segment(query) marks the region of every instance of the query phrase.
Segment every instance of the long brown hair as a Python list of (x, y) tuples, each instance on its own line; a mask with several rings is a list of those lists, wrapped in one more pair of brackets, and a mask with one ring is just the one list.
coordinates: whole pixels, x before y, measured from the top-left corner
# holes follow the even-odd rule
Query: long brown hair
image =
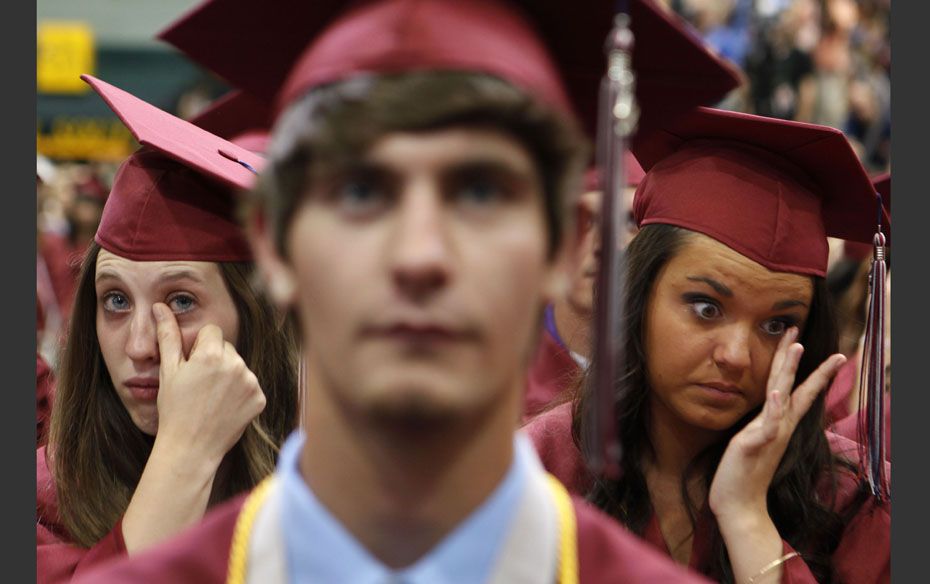
[[(616, 480), (596, 479), (587, 497), (596, 505), (639, 535), (643, 534), (653, 513), (653, 509), (641, 462), (652, 451), (649, 436), (649, 384), (644, 340), (646, 307), (661, 269), (678, 253), (692, 232), (669, 225), (656, 224), (644, 226), (628, 247), (626, 288), (624, 298), (626, 313), (622, 370), (615, 383), (618, 437), (623, 453), (620, 478)], [(818, 582), (832, 582), (831, 555), (837, 546), (846, 520), (864, 499), (860, 497), (842, 516), (832, 509), (837, 470), (856, 471), (849, 461), (833, 456), (824, 429), (824, 391), (800, 422), (777, 469), (768, 493), (768, 509), (781, 537), (802, 553)], [(814, 292), (807, 323), (799, 341), (806, 347), (796, 374), (796, 380), (805, 380), (821, 362), (836, 351), (838, 334), (824, 278), (813, 278)], [(692, 461), (682, 478), (681, 491), (694, 528), (700, 511), (692, 505), (688, 490), (689, 479), (703, 472), (704, 487), (708, 491), (720, 460), (731, 438), (760, 412), (760, 405), (744, 417)], [(709, 565), (701, 566), (701, 571), (722, 582), (733, 582), (732, 570), (723, 540), (714, 524)], [(574, 405), (573, 438), (583, 453), (589, 448), (583, 437), (589, 434), (580, 426), (588, 407), (593, 407), (591, 380), (586, 375)], [(822, 499), (825, 476), (833, 487), (828, 497)]]
[[(55, 483), (59, 506), (59, 518), (75, 543), (88, 548), (106, 535), (125, 512), (151, 452), (154, 439), (136, 427), (114, 389), (97, 340), (95, 275), (96, 261), (101, 248), (94, 242), (89, 248), (82, 265), (68, 334), (62, 357), (46, 455)], [(267, 301), (255, 292), (251, 283), (253, 264), (248, 262), (218, 263), (223, 279), (235, 304), (239, 320), (238, 351), (247, 365), (256, 375), (266, 397), (266, 408), (246, 429), (239, 441), (226, 455), (223, 466), (229, 471), (219, 476), (210, 498), (210, 504), (225, 500), (252, 487), (273, 471), (278, 447), (295, 426), (297, 417), (297, 347), (295, 327), (291, 319), (281, 319)]]

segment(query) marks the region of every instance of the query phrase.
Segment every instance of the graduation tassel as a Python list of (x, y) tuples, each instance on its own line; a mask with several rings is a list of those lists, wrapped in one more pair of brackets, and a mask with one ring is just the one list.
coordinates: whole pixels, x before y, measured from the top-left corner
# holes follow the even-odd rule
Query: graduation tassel
[(885, 249), (886, 239), (881, 229), (882, 197), (877, 194), (879, 205), (878, 229), (873, 239), (873, 256), (869, 279), (869, 302), (862, 356), (859, 392), (859, 407), (857, 427), (861, 468), (872, 494), (882, 500), (890, 498), (890, 488), (885, 470), (886, 457), (884, 396), (885, 380), (885, 290), (886, 274)]
[(603, 195), (600, 232), (601, 254), (596, 284), (594, 331), (594, 388), (593, 405), (584, 414), (591, 433), (585, 440), (591, 447), (586, 454), (589, 467), (595, 474), (611, 478), (619, 477), (620, 448), (616, 430), (615, 385), (618, 374), (623, 343), (623, 286), (625, 270), (621, 245), (627, 212), (622, 190), (625, 184), (624, 155), (626, 138), (631, 134), (638, 117), (633, 88), (632, 50), (633, 40), (626, 2), (621, 2), (606, 44), (608, 71), (601, 84), (599, 103), (597, 158)]

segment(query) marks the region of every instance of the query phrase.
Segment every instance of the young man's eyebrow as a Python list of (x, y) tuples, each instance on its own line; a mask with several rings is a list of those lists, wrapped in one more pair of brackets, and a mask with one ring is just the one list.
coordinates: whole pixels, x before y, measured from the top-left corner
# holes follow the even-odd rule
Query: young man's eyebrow
[(687, 276), (687, 280), (705, 283), (711, 287), (719, 294), (726, 297), (733, 297), (733, 292), (725, 285), (711, 278), (704, 276)]
[(308, 174), (308, 185), (323, 185), (330, 184), (350, 178), (378, 181), (390, 180), (395, 175), (388, 166), (377, 162), (361, 160), (346, 164), (323, 165), (319, 164), (313, 166)]

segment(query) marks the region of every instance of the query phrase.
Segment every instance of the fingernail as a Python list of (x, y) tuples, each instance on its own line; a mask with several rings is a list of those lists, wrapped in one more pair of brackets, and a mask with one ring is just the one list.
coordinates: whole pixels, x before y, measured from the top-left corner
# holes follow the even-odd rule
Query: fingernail
[(153, 315), (157, 321), (161, 321), (164, 317), (164, 311), (163, 313), (164, 308), (159, 304), (154, 304), (152, 307)]
[(791, 341), (793, 341), (798, 338), (799, 329), (796, 327), (792, 327), (789, 329), (789, 333)]

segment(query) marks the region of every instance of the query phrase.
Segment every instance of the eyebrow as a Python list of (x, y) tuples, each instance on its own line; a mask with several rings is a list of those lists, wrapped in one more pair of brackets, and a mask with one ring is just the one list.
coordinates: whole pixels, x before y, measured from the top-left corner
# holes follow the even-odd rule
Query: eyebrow
[(527, 172), (522, 169), (515, 168), (511, 165), (496, 159), (475, 158), (475, 159), (461, 161), (451, 165), (442, 172), (444, 176), (454, 175), (489, 174), (512, 180), (517, 180), (529, 182), (533, 177), (531, 172)]
[[(159, 277), (159, 282), (172, 282), (182, 280), (190, 280), (197, 283), (205, 283), (204, 279), (199, 274), (190, 270), (182, 269), (180, 270), (174, 270), (166, 272)], [(109, 270), (104, 269), (97, 272), (95, 279), (95, 283), (107, 281), (122, 281), (118, 274)]]
[[(695, 281), (704, 283), (712, 287), (720, 295), (728, 297), (733, 297), (733, 292), (727, 286), (711, 278), (704, 276), (688, 276), (687, 279), (691, 281)], [(800, 300), (794, 299), (776, 301), (773, 305), (772, 310), (782, 310), (797, 307), (808, 307), (808, 304)]]
[[(532, 171), (528, 172), (502, 161), (477, 155), (473, 158), (455, 161), (439, 171), (439, 181), (444, 182), (459, 180), (464, 177), (483, 176), (525, 185), (533, 184), (538, 179)], [(390, 165), (376, 160), (363, 160), (342, 167), (311, 170), (309, 184), (330, 184), (352, 178), (381, 183), (398, 183), (402, 181), (403, 174)]]
[(190, 280), (199, 283), (204, 283), (204, 279), (200, 275), (193, 271), (189, 270), (171, 270), (173, 271), (166, 272), (159, 277), (159, 281), (162, 282), (184, 280)]
[(713, 288), (718, 294), (728, 297), (733, 297), (733, 292), (725, 285), (711, 278), (704, 276), (687, 276), (687, 279), (691, 281), (701, 282), (706, 284)]
[(116, 273), (106, 270), (101, 270), (96, 273), (95, 278), (95, 283), (98, 283), (102, 281), (106, 281), (110, 280), (121, 281), (121, 279)]
[(800, 300), (783, 300), (773, 304), (773, 310), (782, 310), (790, 308), (799, 307), (808, 307), (808, 304)]

